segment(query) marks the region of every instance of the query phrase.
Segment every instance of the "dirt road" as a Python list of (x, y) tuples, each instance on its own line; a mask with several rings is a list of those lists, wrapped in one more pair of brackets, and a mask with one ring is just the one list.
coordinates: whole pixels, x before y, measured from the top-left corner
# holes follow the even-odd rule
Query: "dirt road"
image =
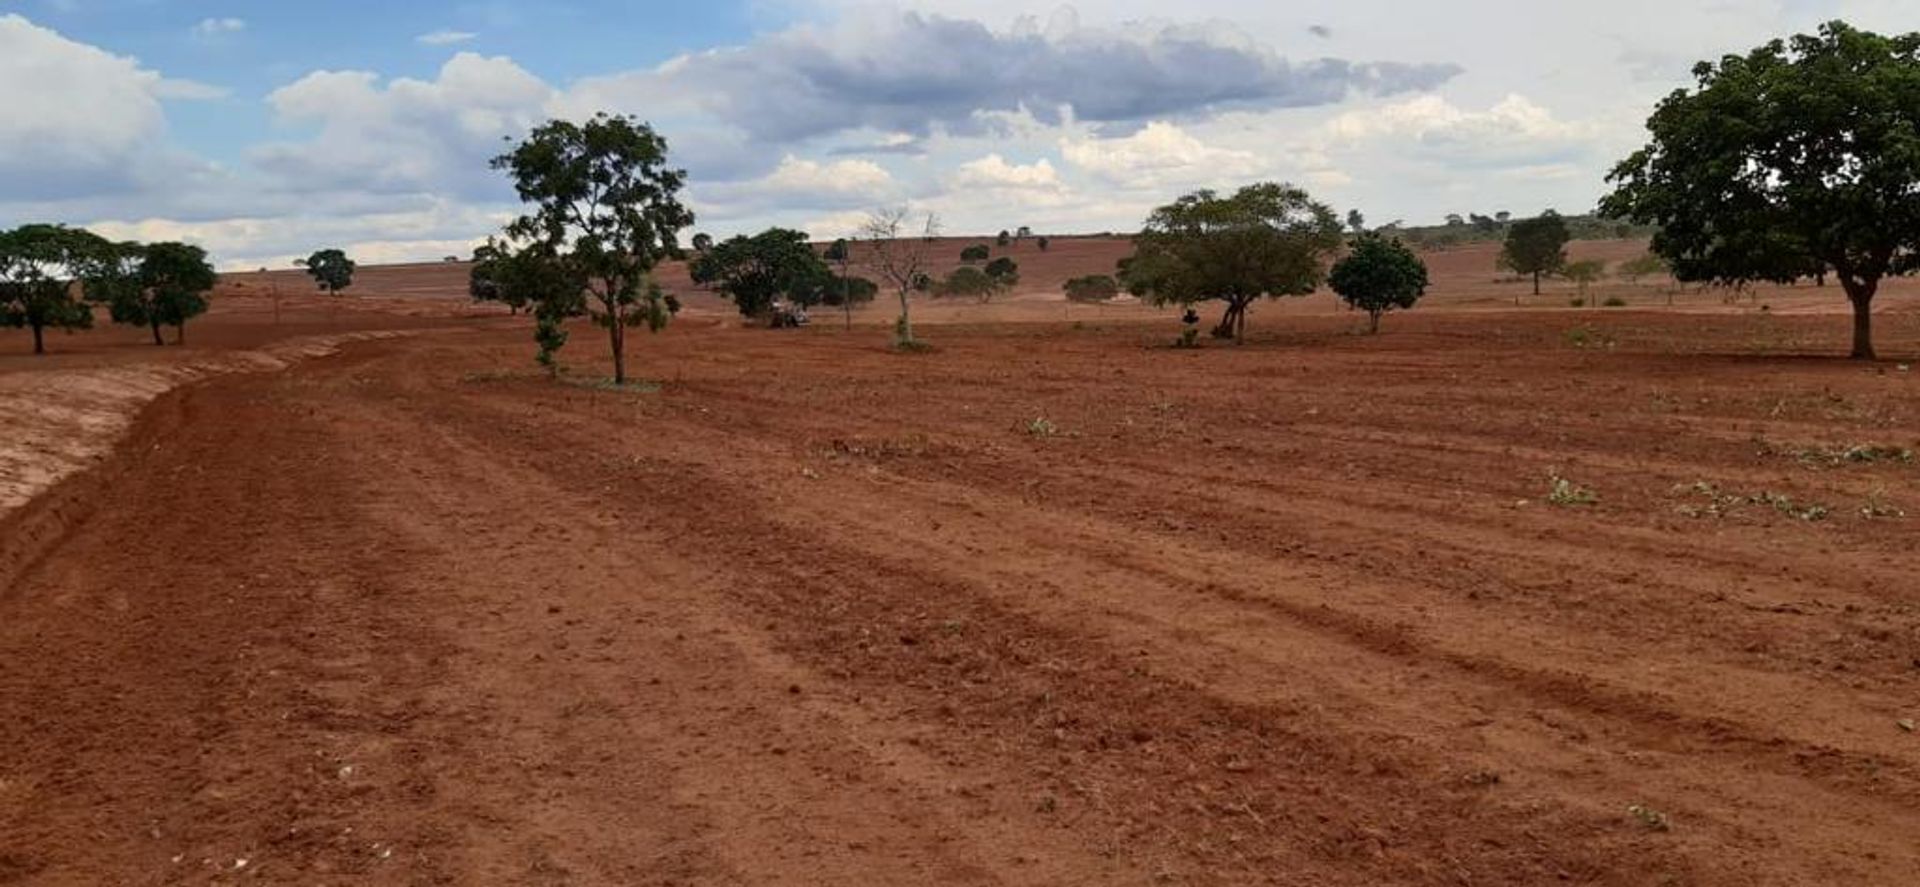
[[(0, 591), (0, 884), (1913, 884), (1920, 859), (1920, 738), (1897, 723), (1920, 716), (1919, 467), (1897, 455), (1920, 440), (1916, 373), (1722, 355), (1844, 333), (1830, 318), (1732, 320), (1696, 347), (1697, 318), (1613, 315), (1568, 329), (1568, 317), (1393, 317), (1381, 338), (1352, 337), (1350, 317), (1306, 319), (1240, 349), (1154, 349), (1158, 328), (985, 327), (940, 329), (933, 355), (890, 355), (872, 331), (777, 334), (683, 325), (637, 352), (658, 390), (612, 392), (528, 376), (521, 331), (361, 343), (282, 373), (215, 379), (162, 397), (110, 462), (66, 484), (60, 536)], [(1920, 318), (1883, 321), (1886, 350), (1915, 351)]]

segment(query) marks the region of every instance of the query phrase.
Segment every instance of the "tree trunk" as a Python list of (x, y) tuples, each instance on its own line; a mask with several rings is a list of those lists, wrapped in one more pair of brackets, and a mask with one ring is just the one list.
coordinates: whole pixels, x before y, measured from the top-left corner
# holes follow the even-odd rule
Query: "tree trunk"
[(909, 298), (907, 290), (900, 290), (899, 298), (901, 311), (898, 325), (896, 345), (912, 345), (914, 340), (910, 316)]
[(165, 345), (161, 333), (161, 324), (157, 319), (152, 321), (150, 325), (153, 341), (156, 346)]
[(609, 304), (609, 321), (610, 339), (614, 368), (614, 383), (616, 387), (623, 386), (626, 380), (624, 349), (625, 316), (617, 304)]
[(30, 321), (33, 338), (33, 353), (36, 355), (41, 355), (45, 353), (43, 330), (43, 324)]
[(174, 344), (177, 346), (184, 346), (184, 322), (175, 325), (175, 337)]
[(1536, 270), (1533, 274), (1533, 294), (1537, 296), (1541, 294), (1541, 273)]
[(1382, 314), (1381, 310), (1373, 310), (1369, 312), (1370, 314), (1370, 334), (1377, 334), (1379, 327)]
[(1247, 309), (1248, 305), (1245, 301), (1238, 305), (1236, 312), (1236, 324), (1234, 338), (1236, 344), (1244, 344), (1244, 336), (1246, 321)]
[(1860, 360), (1875, 360), (1876, 356), (1872, 342), (1872, 325), (1871, 304), (1877, 289), (1877, 282), (1857, 281), (1843, 277), (1843, 283), (1853, 307), (1853, 341), (1850, 358)]

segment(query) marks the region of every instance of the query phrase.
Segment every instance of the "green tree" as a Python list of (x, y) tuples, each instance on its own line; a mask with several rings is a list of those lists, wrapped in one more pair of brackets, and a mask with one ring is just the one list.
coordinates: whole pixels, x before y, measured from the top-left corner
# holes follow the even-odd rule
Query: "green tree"
[(1585, 299), (1590, 285), (1604, 278), (1607, 264), (1600, 260), (1583, 260), (1564, 264), (1558, 273), (1577, 285), (1580, 296)]
[(1637, 286), (1643, 277), (1665, 275), (1668, 271), (1668, 265), (1665, 259), (1654, 253), (1648, 253), (1634, 259), (1621, 263), (1618, 268), (1619, 273), (1631, 283)]
[(944, 297), (965, 297), (976, 298), (983, 302), (989, 301), (997, 286), (992, 277), (982, 270), (971, 266), (962, 266), (955, 269), (935, 287), (935, 294)]
[(1068, 300), (1074, 302), (1103, 302), (1114, 298), (1119, 292), (1118, 282), (1112, 277), (1107, 275), (1088, 275), (1069, 279), (1062, 286)]
[(961, 262), (968, 264), (987, 261), (991, 254), (990, 247), (984, 244), (969, 245), (961, 250), (960, 257)]
[(1678, 280), (1740, 286), (1759, 281), (1787, 282), (1818, 269), (1832, 269), (1853, 307), (1852, 358), (1873, 360), (1872, 303), (1883, 279), (1920, 272), (1920, 107), (1920, 32), (1888, 38), (1835, 21), (1814, 34), (1773, 41), (1747, 54), (1695, 65), (1695, 88), (1678, 90), (1661, 102), (1647, 123), (1652, 141), (1616, 166), (1608, 178), (1617, 188), (1602, 200), (1602, 213), (1657, 227), (1650, 248), (1669, 261)]
[(318, 286), (326, 290), (329, 295), (336, 295), (342, 290), (351, 286), (353, 276), (358, 265), (337, 247), (315, 251), (304, 262), (305, 271), (316, 280)]
[(910, 220), (914, 214), (905, 206), (884, 208), (871, 212), (862, 227), (862, 233), (868, 244), (869, 256), (868, 266), (882, 277), (884, 283), (894, 289), (899, 301), (900, 313), (895, 326), (896, 347), (910, 350), (920, 343), (914, 338), (910, 316), (910, 294), (914, 291), (927, 291), (933, 284), (927, 270), (935, 237), (939, 229), (939, 221), (933, 213), (927, 213), (918, 233), (911, 230)]
[(1538, 217), (1514, 223), (1509, 227), (1506, 241), (1500, 256), (1500, 265), (1522, 275), (1531, 275), (1533, 282), (1533, 293), (1539, 296), (1542, 277), (1559, 271), (1567, 260), (1565, 246), (1571, 238), (1564, 221), (1557, 213), (1550, 210)]
[(1044, 252), (1048, 250), (1050, 246), (1050, 238), (1044, 235), (1036, 238), (1036, 245), (1040, 251)]
[(1382, 314), (1394, 309), (1410, 309), (1424, 293), (1429, 283), (1428, 270), (1424, 262), (1397, 239), (1391, 239), (1376, 233), (1361, 233), (1353, 239), (1350, 252), (1332, 266), (1329, 276), (1329, 284), (1338, 297), (1356, 309), (1366, 311), (1370, 319), (1369, 332), (1377, 333)]
[(1197, 191), (1152, 212), (1136, 239), (1136, 254), (1121, 265), (1120, 279), (1128, 291), (1158, 304), (1186, 304), (1217, 299), (1228, 305), (1214, 334), (1243, 340), (1247, 310), (1257, 298), (1305, 295), (1314, 291), (1323, 279), (1325, 261), (1341, 247), (1341, 224), (1330, 208), (1311, 199), (1304, 190), (1286, 184), (1262, 183), (1244, 187), (1226, 198), (1210, 190)]
[(692, 248), (697, 252), (704, 253), (711, 249), (714, 245), (714, 241), (711, 235), (704, 232), (693, 234), (691, 241)]
[(805, 232), (775, 227), (750, 237), (736, 236), (716, 244), (692, 263), (691, 276), (695, 283), (711, 284), (734, 301), (741, 314), (750, 317), (763, 317), (770, 313), (776, 300), (783, 296), (797, 304), (809, 307), (822, 299), (833, 277), (828, 267), (813, 250)]
[(693, 222), (693, 214), (676, 199), (685, 181), (685, 172), (667, 167), (667, 142), (648, 125), (629, 117), (600, 114), (582, 124), (557, 119), (534, 129), (527, 139), (492, 161), (492, 168), (508, 172), (522, 201), (533, 208), (508, 226), (508, 235), (540, 245), (546, 255), (564, 259), (584, 284), (594, 307), (588, 313), (608, 332), (616, 385), (626, 383), (625, 340), (627, 328), (642, 325), (658, 332), (672, 316), (662, 291), (650, 277), (659, 261), (681, 255), (677, 234)]
[(1011, 241), (1011, 235), (1007, 230), (1003, 229), (998, 233), (996, 240), (997, 245), (1004, 247), (1009, 245)]
[(988, 263), (983, 270), (992, 283), (995, 291), (1004, 293), (1010, 290), (1019, 283), (1018, 263), (1010, 257), (1003, 256), (995, 259)]
[(51, 328), (74, 330), (91, 328), (93, 317), (90, 305), (76, 297), (74, 281), (82, 279), (113, 253), (113, 244), (85, 230), (57, 225), (31, 224), (0, 232), (0, 325), (30, 328), (33, 340), (33, 354), (45, 354), (44, 329)]
[(1351, 233), (1357, 235), (1363, 233), (1367, 230), (1364, 216), (1360, 210), (1356, 209), (1351, 209), (1346, 216), (1346, 224)]
[(106, 302), (113, 322), (150, 328), (155, 345), (163, 344), (160, 328), (171, 325), (175, 330), (175, 345), (183, 344), (185, 322), (205, 312), (209, 306), (208, 295), (217, 283), (217, 276), (203, 248), (178, 242), (163, 242), (144, 246), (131, 243), (114, 245), (110, 271), (87, 281), (88, 298)]
[(838, 264), (842, 264), (850, 261), (851, 251), (849, 241), (845, 238), (837, 238), (824, 249), (822, 256), (824, 260)]

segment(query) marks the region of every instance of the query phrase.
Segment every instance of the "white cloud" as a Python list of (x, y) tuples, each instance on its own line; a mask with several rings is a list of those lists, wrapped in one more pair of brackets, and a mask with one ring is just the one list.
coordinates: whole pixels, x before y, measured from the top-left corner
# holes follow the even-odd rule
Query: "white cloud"
[(1006, 190), (1045, 193), (1064, 193), (1065, 185), (1048, 159), (1042, 158), (1031, 164), (1024, 165), (1009, 163), (1001, 155), (994, 153), (960, 165), (952, 180), (953, 187), (964, 189)]
[(204, 41), (242, 32), (248, 27), (246, 21), (236, 17), (210, 17), (201, 20), (190, 30), (193, 36)]
[(865, 198), (878, 198), (895, 185), (893, 177), (874, 161), (857, 159), (823, 163), (799, 158), (788, 153), (771, 174), (755, 183), (759, 189), (787, 195), (819, 195), (823, 194), (850, 195)]
[(449, 29), (441, 29), (420, 35), (415, 38), (416, 42), (428, 46), (442, 46), (459, 44), (469, 42), (480, 36), (476, 32), (461, 31)]
[(167, 133), (161, 98), (210, 97), (212, 88), (164, 78), (133, 60), (73, 41), (17, 15), (0, 16), (0, 106), (8, 110), (0, 116), (0, 196), (15, 201), (83, 197), (132, 190), (160, 159), (153, 146)]
[(450, 192), (456, 194), (501, 196), (505, 180), (487, 167), (488, 160), (501, 150), (503, 137), (522, 135), (545, 118), (545, 107), (555, 93), (544, 82), (505, 57), (488, 57), (462, 52), (445, 63), (433, 81), (399, 77), (383, 86), (375, 73), (355, 71), (319, 71), (271, 93), (266, 100), (283, 123), (318, 126), (318, 135), (307, 141), (270, 144), (253, 151), (256, 164), (295, 186), (318, 190), (349, 188), (379, 192)]
[(1209, 181), (1254, 175), (1263, 165), (1258, 155), (1250, 151), (1212, 147), (1170, 122), (1155, 120), (1130, 136), (1106, 139), (1083, 137), (1060, 139), (1062, 156), (1072, 164), (1113, 183), (1134, 187), (1151, 187)]

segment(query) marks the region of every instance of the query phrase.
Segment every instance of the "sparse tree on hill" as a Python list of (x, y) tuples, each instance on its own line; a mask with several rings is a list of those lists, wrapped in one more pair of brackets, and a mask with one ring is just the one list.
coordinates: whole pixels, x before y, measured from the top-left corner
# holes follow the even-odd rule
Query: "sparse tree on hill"
[(960, 257), (961, 262), (970, 264), (987, 261), (991, 254), (990, 248), (985, 244), (969, 245), (961, 250)]
[(1872, 303), (1883, 279), (1920, 272), (1920, 100), (1920, 32), (1888, 38), (1835, 21), (1813, 34), (1775, 40), (1749, 53), (1695, 65), (1695, 88), (1676, 91), (1662, 101), (1648, 122), (1652, 142), (1616, 166), (1608, 178), (1617, 188), (1600, 204), (1604, 214), (1658, 227), (1650, 248), (1669, 261), (1678, 280), (1726, 285), (1791, 281), (1817, 267), (1832, 269), (1853, 307), (1852, 358), (1873, 360)]
[(1010, 257), (1003, 256), (987, 263), (983, 271), (992, 282), (994, 291), (1003, 293), (1011, 290), (1019, 281), (1018, 263)]
[(909, 229), (912, 213), (905, 205), (877, 210), (870, 213), (861, 232), (869, 245), (871, 258), (869, 267), (882, 276), (884, 282), (896, 290), (901, 310), (895, 329), (896, 347), (909, 349), (919, 344), (913, 334), (910, 315), (910, 294), (916, 290), (924, 291), (932, 284), (928, 269), (934, 239), (939, 231), (938, 217), (928, 212), (918, 232)]
[(962, 266), (953, 270), (944, 280), (940, 281), (935, 290), (936, 296), (976, 298), (983, 303), (989, 301), (996, 288), (995, 282), (986, 272), (971, 266)]
[(816, 305), (830, 285), (832, 272), (813, 250), (805, 232), (775, 227), (753, 236), (735, 236), (717, 244), (694, 261), (690, 270), (695, 283), (715, 285), (718, 290), (732, 299), (743, 317), (766, 317), (781, 296), (801, 306)]
[(1533, 282), (1533, 294), (1540, 295), (1540, 281), (1544, 276), (1558, 272), (1567, 262), (1565, 247), (1571, 238), (1563, 218), (1550, 210), (1536, 218), (1525, 220), (1512, 224), (1499, 259), (1501, 266), (1522, 275), (1531, 275)]
[(644, 325), (657, 333), (672, 315), (664, 293), (650, 276), (659, 261), (680, 256), (678, 233), (693, 222), (693, 214), (676, 199), (685, 181), (685, 171), (667, 167), (667, 142), (649, 126), (630, 117), (601, 114), (582, 124), (557, 119), (534, 129), (527, 139), (492, 161), (492, 167), (510, 174), (519, 197), (533, 209), (508, 226), (508, 235), (540, 245), (547, 254), (571, 263), (590, 294), (593, 320), (608, 330), (616, 386), (626, 383), (625, 341), (627, 328)]
[(1346, 216), (1346, 224), (1350, 232), (1357, 235), (1363, 233), (1367, 230), (1364, 216), (1360, 210), (1356, 209), (1351, 209)]
[(1015, 240), (1021, 240), (1032, 236), (1032, 230), (1029, 226), (1023, 225), (1017, 228), (1014, 235)]
[(1068, 279), (1062, 286), (1068, 300), (1072, 302), (1106, 302), (1119, 294), (1119, 283), (1112, 277), (1107, 275), (1088, 275)]
[(305, 260), (303, 266), (308, 274), (315, 279), (317, 285), (332, 296), (351, 286), (357, 264), (338, 248), (329, 248), (316, 251)]
[(155, 345), (163, 344), (161, 327), (175, 327), (175, 345), (183, 344), (186, 321), (205, 312), (209, 305), (208, 296), (218, 280), (203, 248), (178, 242), (163, 242), (144, 246), (132, 243), (115, 244), (109, 272), (87, 281), (87, 297), (107, 303), (111, 319), (117, 323), (150, 328)]
[(1247, 309), (1259, 298), (1301, 295), (1312, 293), (1323, 280), (1326, 260), (1341, 247), (1341, 225), (1333, 211), (1294, 186), (1261, 182), (1224, 197), (1210, 190), (1197, 191), (1154, 211), (1136, 239), (1136, 255), (1122, 264), (1120, 278), (1127, 291), (1158, 304), (1184, 304), (1217, 299), (1228, 305), (1215, 334), (1243, 341)]
[(83, 279), (93, 265), (111, 254), (111, 243), (83, 229), (43, 224), (28, 224), (0, 233), (0, 325), (29, 328), (32, 333), (34, 354), (45, 354), (44, 331), (48, 328), (73, 330), (91, 328), (93, 317), (91, 307), (75, 295), (74, 280)]
[(998, 233), (996, 240), (997, 246), (1005, 247), (1009, 245), (1011, 241), (1011, 235), (1007, 230), (1003, 229)]
[(1036, 239), (1036, 246), (1040, 251), (1045, 252), (1050, 248), (1050, 238), (1046, 236), (1041, 236)]
[(1393, 309), (1411, 309), (1428, 287), (1428, 269), (1420, 258), (1398, 240), (1371, 233), (1362, 233), (1353, 239), (1349, 253), (1334, 264), (1329, 274), (1329, 284), (1338, 297), (1353, 307), (1368, 312), (1370, 333), (1377, 333), (1382, 315)]

